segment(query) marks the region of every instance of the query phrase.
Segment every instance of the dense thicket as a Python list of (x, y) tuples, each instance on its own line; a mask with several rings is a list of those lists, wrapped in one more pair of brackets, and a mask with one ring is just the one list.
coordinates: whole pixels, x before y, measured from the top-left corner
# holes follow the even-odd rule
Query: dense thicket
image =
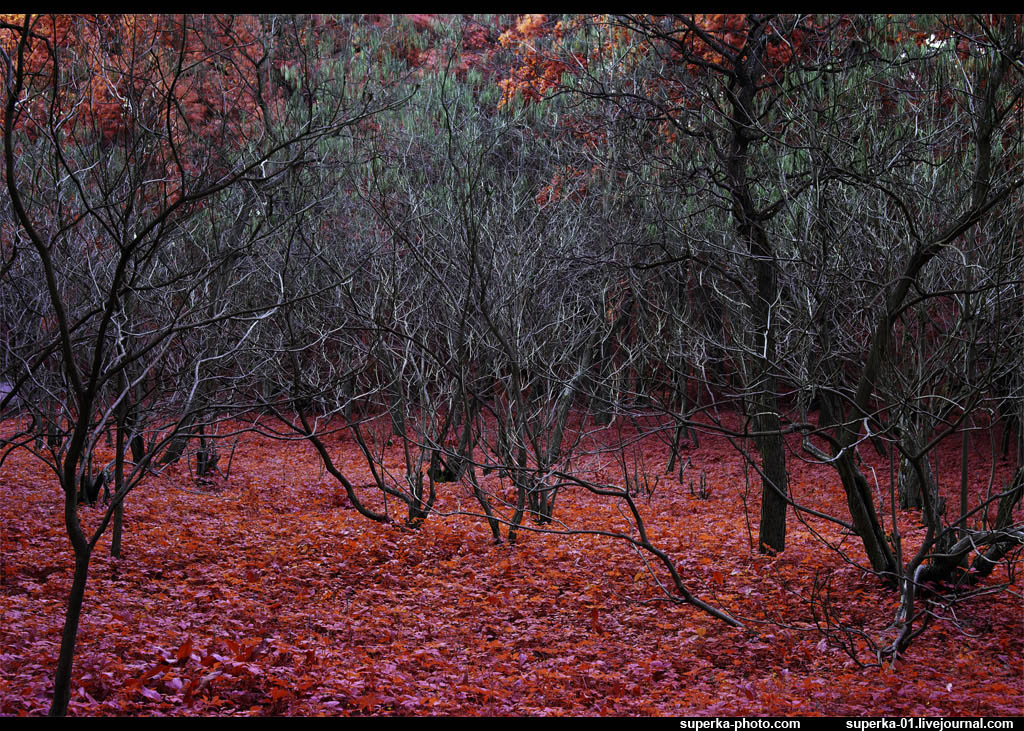
[[(263, 433), (310, 443), (356, 509), (372, 520), (422, 523), (449, 482), (467, 484), (496, 541), (514, 541), (522, 529), (573, 530), (558, 521), (557, 496), (581, 488), (620, 504), (630, 528), (614, 535), (653, 556), (671, 576), (666, 593), (736, 626), (737, 618), (691, 594), (671, 558), (650, 540), (636, 499), (654, 479), (632, 446), (639, 435), (657, 434), (672, 446), (671, 471), (703, 433), (726, 434), (761, 484), (759, 551), (781, 553), (790, 517), (841, 523), (860, 541), (848, 558), (901, 593), (900, 633), (888, 651), (902, 654), (926, 617), (920, 594), (959, 597), (1020, 551), (1024, 401), (1024, 223), (1024, 39), (1020, 18), (1009, 16), (681, 16), (543, 18), (3, 17), (0, 28), (4, 84), (0, 410), (19, 426), (4, 438), (5, 450), (31, 449), (51, 467), (62, 491), (77, 566), (52, 711), (66, 709), (73, 648), (91, 553), (130, 491), (163, 463), (188, 458), (202, 479), (223, 466), (220, 419), (245, 413)], [(828, 464), (841, 479), (848, 511), (836, 516), (805, 509), (788, 476), (800, 460)], [(982, 496), (968, 489), (967, 437), (980, 429), (993, 434), (989, 487)], [(331, 452), (331, 433), (353, 434), (374, 480), (361, 486)], [(100, 475), (113, 489), (101, 527), (87, 535), (77, 515), (81, 495), (95, 499)], [(899, 509), (919, 509), (929, 532), (921, 544), (904, 545), (894, 519)], [(964, 444), (962, 474), (938, 474), (931, 455), (949, 439)], [(867, 474), (859, 455), (868, 449), (889, 457), (889, 475)], [(504, 474), (515, 496), (487, 493), (477, 475)], [(115, 461), (103, 466), (92, 458), (107, 433), (114, 433)], [(1017, 461), (1009, 480), (996, 479), (995, 462), (1006, 455)], [(398, 440), (404, 466), (386, 463), (383, 451)], [(595, 428), (607, 434), (600, 451), (581, 436)], [(787, 449), (786, 434), (802, 434), (801, 450)]]

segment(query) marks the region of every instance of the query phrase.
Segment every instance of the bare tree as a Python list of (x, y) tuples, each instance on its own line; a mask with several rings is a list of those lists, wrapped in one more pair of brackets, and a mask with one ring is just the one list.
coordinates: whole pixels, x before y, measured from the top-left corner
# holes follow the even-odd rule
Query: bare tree
[[(282, 20), (263, 25), (251, 18), (149, 16), (145, 19), (26, 16), (19, 25), (4, 23), (4, 185), (11, 200), (3, 230), (16, 233), (17, 250), (4, 279), (19, 283), (19, 295), (9, 304), (33, 308), (39, 330), (27, 328), (4, 358), (13, 359), (12, 392), (43, 396), (28, 402), (36, 428), (46, 433), (34, 451), (51, 467), (63, 491), (65, 524), (76, 563), (56, 673), (52, 715), (66, 713), (76, 638), (92, 552), (127, 495), (142, 480), (155, 455), (181, 428), (202, 428), (230, 361), (258, 323), (280, 303), (280, 293), (238, 306), (224, 297), (229, 289), (268, 274), (248, 255), (264, 233), (254, 215), (258, 200), (318, 141), (361, 122), (384, 104), (344, 86), (334, 69), (299, 61), (297, 73), (305, 73), (303, 95), (287, 94), (268, 77), (279, 69), (270, 49), (281, 46)], [(96, 529), (87, 534), (78, 513), (80, 492), (95, 490), (95, 461), (103, 434), (112, 423), (117, 426), (115, 491)], [(235, 190), (247, 190), (242, 207), (222, 218)], [(215, 236), (219, 220), (236, 220), (225, 236)], [(159, 381), (173, 365), (174, 384)], [(3, 446), (32, 446), (19, 437)], [(130, 468), (124, 450), (136, 444)], [(149, 445), (140, 449), (136, 438), (146, 433)]]

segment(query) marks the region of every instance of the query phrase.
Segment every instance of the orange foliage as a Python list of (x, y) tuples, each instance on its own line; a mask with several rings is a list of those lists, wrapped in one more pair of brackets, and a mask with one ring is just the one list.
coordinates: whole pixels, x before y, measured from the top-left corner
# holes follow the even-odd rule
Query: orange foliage
[[(570, 166), (554, 174), (550, 183), (544, 186), (536, 197), (537, 204), (542, 207), (550, 203), (554, 203), (560, 200), (565, 199), (575, 202), (581, 201), (587, 194), (586, 172)], [(596, 168), (590, 171), (593, 175), (597, 172)]]
[[(545, 15), (523, 15), (515, 26), (501, 34), (500, 43), (517, 54), (517, 63), (499, 84), (503, 92), (502, 102), (506, 103), (518, 95), (527, 103), (540, 101), (548, 92), (560, 88), (564, 74), (573, 74), (585, 69), (593, 62), (608, 59), (627, 50), (637, 58), (643, 58), (649, 50), (650, 39), (627, 26), (602, 16), (590, 17), (575, 16), (569, 21), (550, 22)], [(725, 64), (724, 52), (740, 53), (747, 42), (750, 24), (746, 15), (726, 14), (697, 14), (689, 17), (689, 21), (673, 20), (669, 28), (663, 28), (656, 17), (643, 15), (639, 21), (657, 26), (661, 33), (676, 40), (674, 56), (681, 65), (695, 71), (703, 64)], [(798, 27), (785, 35), (773, 29), (769, 33), (765, 54), (767, 73), (772, 75), (791, 63), (804, 45), (806, 33)], [(561, 41), (588, 23), (599, 29), (602, 41), (590, 51), (589, 57), (563, 50)], [(621, 62), (627, 63), (628, 53)]]
[(547, 92), (560, 86), (563, 74), (572, 72), (569, 60), (581, 64), (583, 59), (576, 54), (565, 60), (556, 54), (543, 54), (534, 41), (548, 35), (553, 35), (555, 39), (561, 40), (567, 29), (562, 21), (553, 24), (548, 22), (546, 15), (540, 14), (523, 15), (517, 24), (500, 35), (499, 42), (503, 47), (517, 51), (518, 65), (510, 71), (509, 76), (498, 83), (502, 91), (501, 106), (518, 96), (527, 102), (539, 102)]
[[(80, 15), (43, 15), (30, 17), (24, 65), (25, 93), (29, 108), (19, 110), (18, 125), (32, 137), (45, 133), (66, 144), (132, 145), (142, 130), (162, 136), (167, 147), (162, 161), (167, 168), (180, 163), (190, 175), (211, 162), (209, 155), (219, 146), (250, 138), (261, 124), (264, 99), (259, 99), (255, 75), (263, 54), (258, 41), (258, 20), (249, 16)], [(0, 41), (8, 53), (13, 53), (22, 35), (9, 28), (0, 31)], [(22, 26), (25, 20), (4, 15), (6, 24)]]

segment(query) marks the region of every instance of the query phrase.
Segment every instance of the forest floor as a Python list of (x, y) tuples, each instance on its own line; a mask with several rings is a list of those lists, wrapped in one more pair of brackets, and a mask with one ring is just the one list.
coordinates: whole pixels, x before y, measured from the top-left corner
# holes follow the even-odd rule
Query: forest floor
[[(109, 558), (109, 532), (101, 541), (92, 563), (75, 661), (71, 715), (424, 715), (851, 715), (1000, 716), (1024, 713), (1024, 603), (1020, 579), (1001, 567), (982, 586), (1004, 589), (933, 609), (937, 617), (900, 660), (878, 663), (869, 643), (892, 643), (897, 595), (859, 567), (865, 562), (858, 541), (834, 523), (790, 515), (786, 551), (774, 558), (753, 551), (759, 513), (758, 481), (746, 484), (742, 462), (724, 439), (703, 436), (699, 448), (687, 449), (686, 485), (664, 474), (668, 445), (650, 436), (638, 446), (651, 479), (661, 476), (652, 496), (638, 499), (652, 540), (672, 557), (692, 593), (742, 620), (746, 630), (733, 629), (690, 606), (664, 601), (668, 575), (621, 541), (603, 537), (522, 532), (516, 545), (494, 544), (468, 487), (440, 484), (439, 509), (417, 530), (405, 528), (394, 500), (389, 507), (398, 522), (376, 525), (353, 510), (308, 446), (247, 435), (237, 445), (228, 479), (198, 490), (183, 461), (141, 484), (126, 500), (124, 558)], [(52, 473), (28, 453), (14, 453), (0, 471), (0, 558), (0, 715), (42, 714), (47, 711), (72, 570), (59, 490)], [(630, 530), (619, 502), (563, 489), (553, 526)], [(843, 517), (846, 502), (833, 471), (791, 457), (792, 492), (807, 506)], [(331, 449), (357, 485), (371, 482), (354, 443), (340, 435), (331, 440)], [(943, 445), (936, 467), (951, 506), (959, 483), (959, 443)], [(971, 451), (974, 499), (989, 489), (988, 436), (981, 433)], [(898, 514), (907, 553), (923, 535), (915, 511)], [(612, 459), (595, 457), (591, 472), (609, 481), (622, 480)], [(709, 495), (702, 500), (688, 489), (703, 469)], [(879, 459), (873, 471), (888, 494), (888, 462)], [(1015, 463), (1003, 460), (994, 478), (997, 490)], [(96, 523), (103, 508), (82, 507), (86, 522)], [(500, 493), (501, 478), (492, 472), (486, 484)]]

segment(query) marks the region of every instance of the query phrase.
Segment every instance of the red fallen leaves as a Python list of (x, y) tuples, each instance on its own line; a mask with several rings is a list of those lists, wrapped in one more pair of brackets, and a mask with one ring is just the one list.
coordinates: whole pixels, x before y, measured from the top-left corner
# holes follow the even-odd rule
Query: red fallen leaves
[[(494, 546), (482, 520), (432, 515), (419, 531), (371, 523), (338, 504), (311, 451), (250, 438), (238, 448), (230, 481), (207, 495), (175, 489), (189, 484), (186, 468), (175, 468), (128, 496), (125, 558), (116, 562), (97, 549), (85, 603), (70, 712), (78, 715), (439, 714), (522, 714), (1015, 715), (1021, 711), (1021, 599), (1009, 593), (967, 601), (921, 636), (895, 668), (858, 670), (835, 637), (820, 634), (811, 600), (830, 586), (834, 614), (856, 630), (882, 637), (896, 605), (896, 597), (827, 550), (797, 521), (791, 520), (787, 551), (774, 559), (752, 553), (744, 509), (742, 467), (727, 447), (709, 436), (687, 453), (696, 469), (706, 465), (711, 497), (702, 501), (665, 479), (650, 501), (640, 501), (653, 541), (672, 556), (692, 590), (756, 627), (756, 634), (735, 633), (692, 609), (656, 601), (665, 578), (619, 544), (593, 537), (522, 534), (520, 546)], [(3, 465), (2, 536), (0, 714), (24, 715), (45, 713), (71, 571), (56, 488), (42, 466), (17, 453)], [(794, 468), (793, 492), (812, 507), (842, 515), (845, 498), (828, 469)], [(557, 518), (575, 526), (624, 528), (611, 504), (567, 490), (559, 499)], [(473, 510), (472, 495), (452, 484), (441, 497), (441, 511)], [(645, 442), (645, 461), (661, 470), (667, 457), (662, 443)], [(914, 512), (905, 512), (900, 526), (907, 542), (921, 534)], [(355, 446), (343, 439), (333, 447), (358, 475)], [(829, 541), (852, 543), (833, 527), (810, 520)], [(758, 512), (754, 495), (747, 495), (754, 534)], [(938, 459), (955, 467), (959, 444)], [(496, 492), (499, 483), (493, 474), (484, 484)], [(991, 584), (1008, 579), (1002, 568)]]

